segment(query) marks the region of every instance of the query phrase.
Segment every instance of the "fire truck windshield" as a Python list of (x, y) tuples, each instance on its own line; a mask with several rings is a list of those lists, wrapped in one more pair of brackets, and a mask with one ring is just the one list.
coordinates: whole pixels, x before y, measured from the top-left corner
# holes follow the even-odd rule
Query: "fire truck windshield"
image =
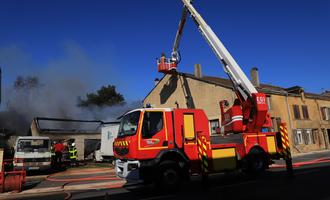
[(118, 137), (128, 136), (129, 135), (133, 135), (136, 133), (139, 121), (140, 115), (140, 111), (136, 111), (131, 113), (130, 113), (124, 116), (121, 121), (118, 134)]

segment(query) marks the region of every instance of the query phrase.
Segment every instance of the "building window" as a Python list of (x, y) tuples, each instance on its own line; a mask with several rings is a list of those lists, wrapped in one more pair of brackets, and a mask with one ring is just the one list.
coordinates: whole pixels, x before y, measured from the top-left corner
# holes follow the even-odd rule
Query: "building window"
[(217, 119), (213, 119), (215, 120), (210, 120), (211, 135), (217, 134), (219, 127), (219, 120)]
[(302, 108), (303, 118), (305, 119), (309, 119), (309, 115), (307, 106), (305, 105), (303, 105)]
[(312, 136), (312, 130), (310, 129), (305, 129), (304, 132), (303, 137), (304, 135), (304, 139), (305, 145), (308, 145), (313, 143)]
[(324, 120), (330, 120), (330, 108), (328, 107), (323, 107), (321, 108), (322, 118)]
[(272, 109), (271, 102), (271, 96), (266, 96), (266, 100), (268, 108), (268, 110), (271, 110)]
[(297, 129), (293, 130), (294, 137), (294, 141), (295, 145), (306, 144), (304, 145), (315, 144), (317, 142), (318, 138), (317, 133), (317, 129), (311, 130), (313, 129)]
[(296, 119), (301, 119), (301, 117), (299, 107), (298, 105), (293, 105), (294, 117)]
[(294, 141), (295, 145), (303, 144), (303, 141), (302, 130), (298, 129), (293, 131), (294, 133)]

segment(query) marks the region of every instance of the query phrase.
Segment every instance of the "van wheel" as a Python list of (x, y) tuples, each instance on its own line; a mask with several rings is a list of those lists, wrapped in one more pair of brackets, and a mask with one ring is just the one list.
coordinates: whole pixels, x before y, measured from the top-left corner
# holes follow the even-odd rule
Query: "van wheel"
[(248, 164), (248, 172), (255, 173), (260, 173), (264, 172), (267, 166), (267, 161), (265, 153), (261, 150), (257, 148), (252, 148), (249, 153), (247, 158)]
[(161, 190), (167, 191), (171, 191), (176, 190), (178, 189), (182, 181), (182, 175), (180, 167), (176, 162), (172, 161), (163, 161), (159, 166), (158, 174), (156, 182), (157, 185), (160, 186)]

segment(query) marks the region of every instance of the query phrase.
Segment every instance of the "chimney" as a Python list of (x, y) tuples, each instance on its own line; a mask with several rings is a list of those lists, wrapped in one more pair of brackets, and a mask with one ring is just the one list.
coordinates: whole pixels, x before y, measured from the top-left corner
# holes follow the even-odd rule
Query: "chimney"
[(195, 64), (194, 67), (194, 73), (195, 77), (200, 78), (202, 78), (202, 74), (201, 65), (199, 64)]
[(154, 79), (154, 83), (155, 87), (159, 82), (159, 79), (157, 78)]
[(251, 69), (251, 80), (252, 84), (256, 87), (260, 87), (260, 82), (259, 77), (258, 68), (254, 67)]

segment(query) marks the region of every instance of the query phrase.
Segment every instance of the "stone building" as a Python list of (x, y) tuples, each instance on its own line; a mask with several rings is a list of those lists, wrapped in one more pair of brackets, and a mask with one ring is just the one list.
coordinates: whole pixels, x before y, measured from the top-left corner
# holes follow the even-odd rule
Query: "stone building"
[[(60, 123), (62, 128), (55, 128), (54, 124), (50, 123), (45, 123), (45, 125), (41, 126), (39, 120), (41, 118), (35, 118), (32, 122), (30, 130), (32, 136), (45, 136), (49, 137), (52, 141), (59, 141), (64, 140), (66, 141), (71, 140), (75, 142), (78, 154), (77, 159), (80, 160), (84, 160), (88, 155), (96, 150), (97, 143), (99, 143), (101, 139), (101, 131), (99, 128), (102, 122), (100, 121), (75, 120), (62, 119), (44, 118), (41, 119), (49, 119), (49, 121), (56, 121)], [(71, 126), (70, 128), (64, 128), (63, 124), (66, 122), (80, 123), (79, 127), (76, 124)], [(91, 123), (96, 124), (95, 128), (91, 129), (92, 126), (86, 124)]]
[[(278, 131), (278, 125), (280, 121), (287, 123), (287, 127), (289, 131), (289, 136), (292, 152), (296, 153), (327, 149), (330, 149), (330, 93), (316, 94), (305, 92), (303, 88), (298, 86), (286, 88), (265, 84), (259, 84), (258, 70), (254, 68), (251, 70), (252, 82), (259, 91), (267, 94), (267, 102), (273, 123), (272, 131)], [(184, 108), (200, 108), (204, 110), (209, 120), (210, 126), (210, 134), (216, 134), (217, 127), (221, 127), (221, 122), (219, 101), (227, 99), (231, 106), (236, 97), (230, 80), (222, 78), (206, 76), (202, 76), (200, 65), (195, 65), (195, 74), (180, 73), (169, 75), (165, 75), (161, 80), (157, 80), (154, 87), (145, 98), (143, 101), (144, 105), (149, 103), (154, 107), (168, 107), (173, 108), (177, 107)]]

